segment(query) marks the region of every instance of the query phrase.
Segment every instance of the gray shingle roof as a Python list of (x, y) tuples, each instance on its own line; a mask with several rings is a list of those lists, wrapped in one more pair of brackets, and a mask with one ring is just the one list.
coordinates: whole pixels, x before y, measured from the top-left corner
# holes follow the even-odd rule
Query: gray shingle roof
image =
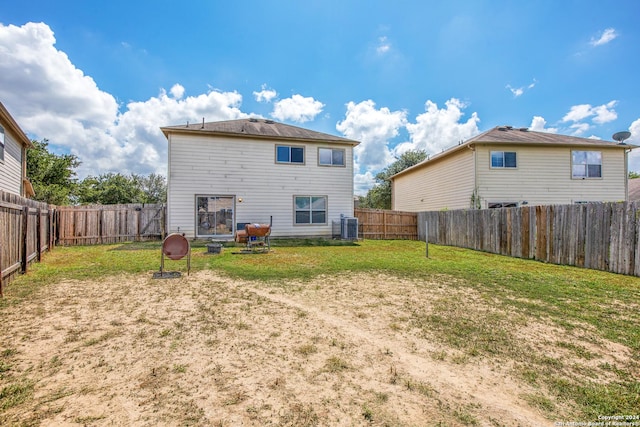
[(601, 147), (614, 147), (622, 149), (633, 149), (638, 147), (636, 145), (626, 144), (618, 144), (617, 142), (571, 136), (542, 132), (532, 131), (527, 128), (517, 128), (509, 126), (497, 126), (455, 146), (431, 156), (422, 162), (417, 164), (398, 173), (394, 177), (415, 169), (421, 168), (425, 165), (443, 158), (467, 147), (477, 144), (508, 144), (512, 145), (519, 144), (526, 145), (553, 146), (569, 146), (590, 148)]
[[(617, 146), (617, 142), (586, 138), (543, 132), (532, 131), (527, 128), (516, 128), (509, 126), (498, 126), (474, 137), (464, 142), (467, 143), (517, 143), (541, 145), (551, 144), (556, 145), (602, 146)], [(625, 145), (629, 148), (635, 148), (635, 146)]]
[(259, 119), (250, 118), (252, 119), (244, 119), (193, 124), (161, 127), (161, 129), (166, 137), (170, 133), (192, 133), (238, 137), (242, 136), (246, 137), (289, 140), (304, 141), (320, 141), (346, 144), (355, 146), (360, 142), (353, 140), (294, 126), (276, 122), (271, 120)]

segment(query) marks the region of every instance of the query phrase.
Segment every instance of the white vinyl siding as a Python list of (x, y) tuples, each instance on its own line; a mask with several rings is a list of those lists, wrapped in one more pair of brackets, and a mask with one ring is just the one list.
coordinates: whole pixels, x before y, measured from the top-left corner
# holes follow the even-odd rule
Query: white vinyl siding
[(396, 210), (417, 212), (424, 211), (447, 209), (458, 209), (469, 208), (474, 187), (474, 152), (466, 148), (442, 159), (430, 161), (425, 167), (418, 167), (393, 179), (392, 209)]
[(23, 155), (25, 151), (21, 143), (16, 140), (10, 132), (7, 127), (3, 126), (4, 130), (4, 157), (0, 161), (0, 190), (6, 191), (14, 194), (21, 195), (22, 189), (22, 175)]
[(496, 169), (490, 167), (490, 151), (507, 150), (504, 146), (478, 146), (476, 150), (477, 154), (477, 188), (482, 201), (482, 207), (487, 209), (488, 203), (510, 201), (521, 203), (525, 202), (530, 205), (570, 204), (576, 201), (622, 201), (626, 200), (625, 180), (625, 154), (623, 149), (615, 148), (597, 148), (602, 154), (602, 179), (592, 179), (588, 180), (572, 179), (572, 152), (576, 148), (564, 147), (517, 146), (517, 168)]
[[(299, 143), (291, 144), (274, 140), (247, 138), (201, 136), (170, 133), (169, 141), (168, 231), (185, 233), (192, 238), (195, 232), (195, 195), (226, 195), (235, 197), (235, 223), (268, 223), (273, 220), (272, 237), (318, 236), (331, 237), (331, 220), (339, 220), (340, 215), (353, 216), (353, 162), (351, 146), (338, 145), (334, 148), (345, 148), (345, 162), (347, 166), (343, 168), (318, 167), (318, 146), (331, 147), (328, 143)], [(295, 226), (293, 200), (294, 195), (322, 195), (327, 197), (327, 223), (315, 225)], [(274, 145), (304, 147), (305, 163), (291, 168), (274, 161)]]

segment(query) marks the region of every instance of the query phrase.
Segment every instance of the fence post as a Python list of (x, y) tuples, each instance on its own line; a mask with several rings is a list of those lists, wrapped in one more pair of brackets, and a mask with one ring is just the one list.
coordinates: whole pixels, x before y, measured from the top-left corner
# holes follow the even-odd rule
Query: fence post
[(98, 218), (98, 234), (99, 236), (98, 240), (100, 244), (103, 244), (103, 216), (104, 212), (103, 208), (100, 208)]
[(42, 245), (41, 238), (42, 240), (41, 223), (41, 218), (42, 212), (41, 208), (37, 208), (36, 230), (36, 243), (37, 261), (40, 262), (41, 260)]
[(28, 225), (29, 207), (24, 205), (22, 212), (22, 236), (21, 241), (22, 245), (21, 252), (21, 273), (27, 273), (28, 259)]

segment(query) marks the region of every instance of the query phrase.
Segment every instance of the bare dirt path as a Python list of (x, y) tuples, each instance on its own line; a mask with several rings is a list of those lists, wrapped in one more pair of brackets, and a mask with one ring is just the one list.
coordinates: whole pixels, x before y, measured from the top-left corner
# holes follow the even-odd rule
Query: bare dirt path
[(388, 364), (394, 372), (398, 372), (418, 383), (427, 384), (434, 396), (450, 405), (458, 405), (478, 408), (478, 415), (484, 414), (489, 415), (485, 421), (494, 421), (508, 425), (526, 425), (539, 426), (549, 424), (549, 420), (542, 417), (537, 411), (530, 409), (524, 401), (518, 398), (524, 389), (494, 367), (483, 364), (468, 365), (463, 367), (435, 361), (429, 354), (435, 352), (437, 348), (428, 342), (414, 338), (410, 340), (404, 337), (389, 333), (389, 328), (372, 321), (357, 325), (350, 320), (335, 313), (329, 313), (316, 303), (312, 305), (304, 300), (300, 301), (281, 295), (252, 288), (257, 294), (272, 301), (309, 313), (312, 318), (317, 320), (321, 329), (331, 328), (336, 330), (362, 354), (389, 353)]
[(6, 308), (3, 313), (2, 368), (0, 381), (25, 398), (0, 412), (1, 425), (156, 426), (190, 425), (213, 426), (308, 426), (317, 425), (340, 426), (368, 425), (409, 426), (542, 426), (554, 424), (521, 397), (532, 391), (514, 376), (512, 366), (505, 361), (484, 357), (471, 357), (435, 338), (414, 323), (433, 305), (463, 297), (468, 310), (491, 311), (491, 303), (480, 296), (438, 283), (408, 281), (388, 276), (368, 274), (319, 277), (309, 282), (263, 283), (236, 281), (212, 272), (199, 272), (185, 278), (153, 281), (150, 275), (123, 275), (103, 281), (70, 281), (50, 285), (28, 300)]

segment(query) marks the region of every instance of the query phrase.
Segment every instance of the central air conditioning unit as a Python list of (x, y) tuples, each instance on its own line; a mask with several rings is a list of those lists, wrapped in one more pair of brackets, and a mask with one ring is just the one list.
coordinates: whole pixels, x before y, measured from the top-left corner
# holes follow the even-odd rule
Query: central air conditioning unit
[(358, 218), (352, 217), (341, 217), (341, 238), (345, 240), (358, 240)]

